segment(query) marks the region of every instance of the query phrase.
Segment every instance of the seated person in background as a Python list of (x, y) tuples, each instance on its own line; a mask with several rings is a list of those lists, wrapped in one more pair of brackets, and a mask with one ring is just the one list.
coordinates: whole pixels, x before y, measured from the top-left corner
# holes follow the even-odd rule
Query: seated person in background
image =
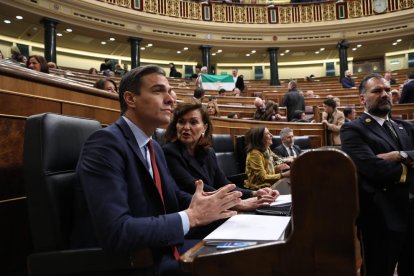
[(122, 77), (126, 72), (121, 66), (121, 64), (116, 64), (115, 67), (114, 75), (120, 77)]
[(397, 84), (396, 80), (392, 78), (392, 74), (391, 71), (386, 71), (384, 74), (384, 78), (390, 86), (391, 85), (395, 85)]
[(88, 72), (88, 74), (97, 75), (98, 73), (97, 69), (95, 68), (90, 68)]
[(281, 158), (271, 151), (270, 146), (272, 143), (272, 135), (266, 127), (260, 126), (249, 130), (245, 135), (246, 141), (246, 150), (247, 154), (246, 163), (246, 172), (247, 178), (245, 181), (244, 186), (249, 189), (255, 190), (267, 187), (275, 188), (275, 184), (281, 179), (290, 176), (290, 171), (284, 171), (291, 169)]
[(108, 69), (103, 71), (102, 70), (102, 75), (106, 77), (110, 77), (114, 76), (114, 72)]
[(355, 83), (353, 79), (352, 78), (352, 74), (350, 70), (346, 70), (344, 76), (341, 81), (343, 88), (347, 88), (356, 89)]
[(113, 71), (112, 64), (111, 60), (108, 58), (107, 58), (103, 61), (105, 62), (101, 64), (100, 67), (100, 72), (107, 71), (105, 70)]
[(207, 112), (209, 116), (216, 117), (220, 117), (220, 113), (218, 105), (216, 100), (212, 100), (208, 102), (207, 107)]
[(314, 91), (313, 90), (309, 90), (305, 92), (304, 95), (305, 98), (319, 98), (319, 96), (314, 94)]
[(399, 104), (400, 96), (400, 94), (398, 90), (394, 89), (391, 91), (392, 99), (392, 103), (395, 104)]
[(218, 90), (218, 96), (225, 96), (225, 94), (226, 90), (222, 88)]
[(26, 64), (27, 68), (40, 72), (47, 73), (49, 73), (48, 63), (44, 57), (39, 55), (34, 55), (30, 56)]
[(11, 55), (10, 60), (14, 62), (18, 63), (22, 62), (22, 56), (20, 52), (20, 50), (16, 45), (12, 45), (14, 46), (11, 46), (10, 51)]
[(201, 104), (203, 100), (203, 98), (205, 94), (205, 92), (203, 88), (202, 87), (198, 87), (194, 90), (192, 100), (192, 103), (197, 104)]
[(21, 57), (22, 58), (18, 59), (21, 65), (25, 66), (26, 65), (28, 60), (26, 56), (25, 55), (21, 55)]
[(298, 146), (294, 144), (294, 134), (292, 129), (288, 128), (283, 128), (280, 132), (280, 139), (281, 137), (282, 144), (272, 150), (278, 155), (278, 156), (283, 157), (283, 161), (287, 163), (292, 163), (294, 159), (298, 157), (299, 156), (301, 152), (301, 148)]
[(295, 110), (293, 113), (291, 122), (310, 122), (306, 119), (305, 115), (306, 116), (305, 112), (302, 110)]
[(345, 118), (345, 122), (351, 122), (349, 121), (355, 120), (356, 116), (356, 112), (354, 108), (351, 107), (347, 107), (343, 109), (344, 116)]
[(343, 112), (336, 109), (336, 102), (332, 99), (326, 99), (323, 104), (325, 110), (322, 114), (322, 124), (326, 126), (328, 130), (328, 146), (336, 146), (341, 145), (340, 134), (340, 130), (345, 121), (345, 117)]
[(118, 93), (117, 86), (115, 82), (113, 80), (109, 79), (99, 79), (94, 85), (95, 88), (104, 90), (108, 92), (114, 93)]
[(306, 77), (306, 81), (314, 81), (314, 77), (315, 77), (312, 73), (311, 75)]
[[(196, 190), (195, 182), (200, 179), (204, 182), (204, 192), (213, 192), (222, 187), (230, 183), (218, 165), (215, 153), (210, 144), (209, 137), (212, 131), (212, 125), (208, 115), (200, 104), (183, 104), (178, 106), (174, 113), (174, 117), (168, 126), (165, 135), (165, 140), (166, 144), (163, 147), (168, 166), (173, 177), (181, 190), (193, 194)], [(243, 201), (233, 208), (237, 210), (254, 210), (265, 203), (272, 203), (276, 198), (277, 192), (268, 188), (257, 191), (253, 191), (237, 187), (236, 190), (243, 193), (242, 199), (252, 198), (253, 199)], [(260, 199), (255, 197), (260, 195)]]
[(241, 92), (239, 88), (235, 87), (232, 91), (232, 96), (236, 97), (240, 97)]
[(237, 113), (233, 112), (229, 112), (231, 113), (228, 113), (227, 117), (233, 119), (238, 119), (238, 117)]
[(334, 97), (333, 99), (336, 103), (336, 107), (340, 107), (340, 101), (339, 97)]
[(58, 69), (57, 65), (55, 64), (57, 63), (52, 62), (48, 62), (47, 64), (49, 69)]
[(255, 120), (268, 121), (276, 121), (283, 120), (287, 119), (279, 114), (278, 113), (279, 109), (277, 103), (274, 102), (270, 100), (265, 102), (265, 101), (260, 98), (256, 97), (254, 103), (256, 107), (256, 111), (255, 111), (253, 119)]
[(233, 191), (235, 184), (227, 185), (214, 193), (208, 194), (204, 193), (202, 180), (196, 181), (196, 190), (193, 197), (179, 189), (173, 179), (167, 166), (164, 154), (158, 143), (152, 140), (151, 136), (157, 128), (169, 123), (174, 101), (171, 94), (172, 89), (165, 75), (165, 71), (154, 64), (136, 68), (124, 75), (120, 85), (120, 99), (121, 116), (114, 124), (93, 133), (86, 142), (81, 153), (77, 167), (77, 175), (78, 179), (75, 197), (74, 225), (71, 242), (71, 248), (103, 247), (107, 251), (126, 257), (148, 251), (154, 261), (154, 265), (148, 268), (136, 269), (124, 272), (114, 272), (110, 275), (182, 275), (179, 266), (179, 250), (191, 245), (184, 237), (201, 226), (232, 216), (237, 213), (228, 209), (240, 203), (241, 192)]

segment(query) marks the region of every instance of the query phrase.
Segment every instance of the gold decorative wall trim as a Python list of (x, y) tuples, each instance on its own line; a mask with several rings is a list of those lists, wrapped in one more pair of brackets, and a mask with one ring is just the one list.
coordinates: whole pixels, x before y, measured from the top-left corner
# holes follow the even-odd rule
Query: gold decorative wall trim
[[(230, 3), (210, 2), (205, 1), (201, 2), (197, 2), (189, 0), (95, 0), (102, 2), (121, 7), (135, 9), (147, 13), (184, 19), (188, 19), (221, 23), (256, 24), (287, 24), (321, 22), (329, 22), (337, 20), (352, 19), (371, 16), (376, 16), (371, 0), (352, 0), (323, 2), (319, 3), (315, 2), (291, 5), (287, 4), (274, 4), (270, 5), (256, 4), (244, 4), (242, 5)], [(414, 0), (387, 0), (387, 9), (383, 14), (414, 8)], [(275, 19), (275, 10), (277, 15)]]

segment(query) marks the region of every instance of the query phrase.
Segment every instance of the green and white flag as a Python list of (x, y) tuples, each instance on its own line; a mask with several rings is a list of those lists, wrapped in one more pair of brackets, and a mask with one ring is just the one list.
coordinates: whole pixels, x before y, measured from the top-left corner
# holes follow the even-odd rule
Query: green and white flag
[(217, 91), (221, 89), (225, 89), (227, 91), (231, 91), (234, 89), (235, 85), (234, 80), (232, 75), (227, 74), (221, 75), (217, 75), (203, 74), (201, 75), (202, 81), (202, 88), (206, 90), (215, 90)]

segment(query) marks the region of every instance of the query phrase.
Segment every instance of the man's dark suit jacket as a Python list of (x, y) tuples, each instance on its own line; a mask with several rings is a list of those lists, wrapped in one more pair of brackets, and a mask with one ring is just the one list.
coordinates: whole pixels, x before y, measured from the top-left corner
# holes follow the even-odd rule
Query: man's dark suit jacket
[[(414, 193), (414, 169), (408, 168), (406, 183), (399, 183), (400, 177), (402, 173), (402, 165), (397, 162), (386, 161), (377, 157), (377, 154), (400, 150), (398, 146), (388, 134), (385, 129), (366, 113), (363, 113), (359, 118), (343, 125), (340, 132), (342, 144), (342, 150), (348, 154), (354, 161), (358, 172), (359, 182), (360, 210), (358, 222), (360, 225), (369, 224), (371, 220), (380, 220), (387, 226), (388, 230), (400, 232), (406, 231), (408, 219), (408, 196), (409, 190)], [(401, 149), (407, 152), (411, 159), (414, 159), (414, 129), (411, 124), (403, 121), (393, 121), (392, 125), (399, 137)]]
[(287, 109), (287, 120), (290, 121), (293, 119), (293, 115), (296, 110), (300, 110), (305, 111), (305, 102), (304, 98), (298, 91), (292, 90), (285, 94), (283, 98), (283, 102), (282, 106), (285, 106)]
[(77, 189), (74, 222), (75, 226), (72, 237), (72, 248), (79, 248), (98, 246), (108, 250), (126, 254), (141, 248), (150, 248), (161, 272), (165, 260), (175, 261), (171, 249), (171, 245), (179, 245), (184, 243), (184, 236), (182, 222), (178, 211), (186, 209), (191, 201), (191, 195), (180, 190), (171, 176), (162, 150), (158, 143), (154, 142), (157, 165), (159, 169), (162, 185), (165, 210), (160, 196), (148, 169), (135, 138), (131, 130), (124, 119), (120, 118), (116, 123), (92, 134), (85, 144), (77, 168), (79, 183)]
[(343, 88), (350, 88), (355, 87), (355, 83), (353, 79), (350, 77), (346, 77), (342, 78), (342, 81), (341, 81)]
[(414, 80), (411, 80), (403, 86), (399, 103), (401, 104), (408, 103), (414, 103)]
[[(285, 147), (281, 144), (273, 149), (273, 152), (277, 154), (280, 157), (288, 157), (290, 156), (288, 152)], [(296, 154), (298, 156), (300, 155), (301, 151), (300, 147), (296, 145), (293, 145), (292, 148), (293, 150)]]
[[(204, 191), (214, 191), (227, 184), (231, 183), (226, 177), (220, 168), (219, 168), (214, 150), (210, 147), (206, 149), (201, 149), (197, 151), (196, 157), (191, 156), (184, 144), (177, 140), (176, 142), (168, 143), (163, 146), (164, 151), (168, 166), (177, 184), (182, 190), (192, 194), (195, 192), (195, 186), (194, 182), (199, 179), (203, 180), (204, 184)], [(243, 198), (251, 197), (252, 190), (240, 188), (235, 188), (243, 193)]]

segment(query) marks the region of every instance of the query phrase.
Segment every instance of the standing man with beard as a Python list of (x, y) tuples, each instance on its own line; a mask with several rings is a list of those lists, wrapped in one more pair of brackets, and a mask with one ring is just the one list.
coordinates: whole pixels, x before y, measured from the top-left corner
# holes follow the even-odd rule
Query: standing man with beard
[(362, 81), (359, 88), (361, 104), (365, 106), (365, 111), (358, 119), (343, 125), (341, 131), (342, 148), (354, 161), (358, 172), (359, 184), (359, 215), (357, 220), (358, 234), (362, 247), (363, 263), (363, 275), (393, 275), (398, 262), (398, 276), (409, 275), (414, 275), (414, 168), (414, 129), (412, 124), (402, 121), (394, 121), (390, 119), (391, 105), (391, 90), (389, 84), (382, 76), (375, 74), (367, 75)]

